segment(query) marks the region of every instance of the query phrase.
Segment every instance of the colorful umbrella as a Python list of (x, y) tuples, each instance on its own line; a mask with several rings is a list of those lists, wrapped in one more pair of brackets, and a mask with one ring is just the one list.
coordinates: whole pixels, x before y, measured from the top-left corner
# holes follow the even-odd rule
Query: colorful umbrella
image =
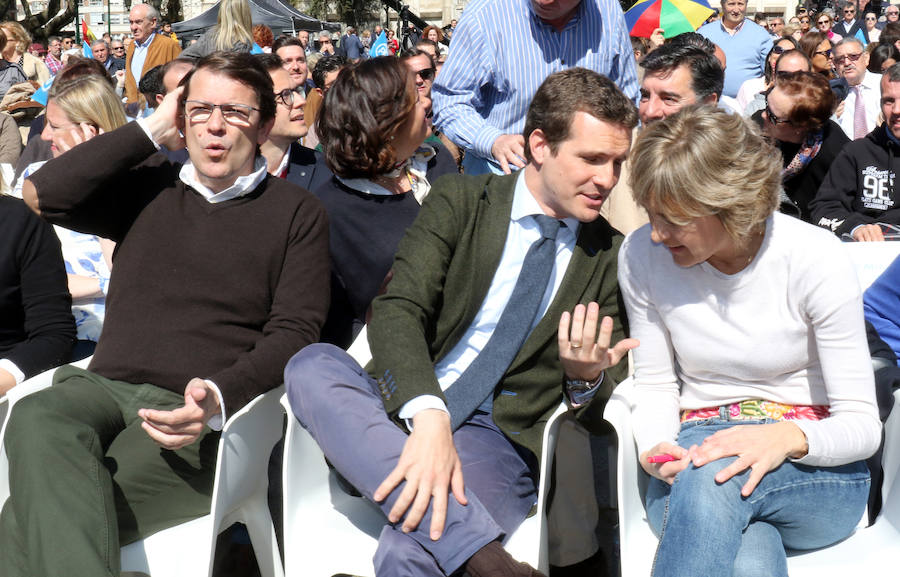
[(665, 38), (670, 38), (685, 32), (695, 31), (714, 11), (705, 0), (639, 0), (625, 14), (625, 19), (630, 31), (630, 35), (638, 37), (650, 37), (653, 31), (658, 28), (663, 28)]

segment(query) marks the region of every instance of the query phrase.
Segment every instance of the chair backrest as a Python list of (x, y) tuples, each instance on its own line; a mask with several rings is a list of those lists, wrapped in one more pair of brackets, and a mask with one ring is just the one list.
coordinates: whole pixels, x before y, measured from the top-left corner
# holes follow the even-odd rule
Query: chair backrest
[(900, 241), (893, 241), (889, 242), (848, 242), (842, 243), (842, 247), (851, 259), (855, 266), (861, 290), (865, 291), (900, 254)]

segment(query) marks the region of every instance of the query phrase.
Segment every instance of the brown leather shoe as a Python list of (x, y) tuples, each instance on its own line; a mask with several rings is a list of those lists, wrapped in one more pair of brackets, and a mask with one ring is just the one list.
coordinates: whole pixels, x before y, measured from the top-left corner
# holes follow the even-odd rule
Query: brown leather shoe
[(545, 577), (544, 575), (527, 564), (516, 561), (503, 547), (499, 541), (493, 541), (474, 554), (465, 565), (465, 572), (471, 577)]

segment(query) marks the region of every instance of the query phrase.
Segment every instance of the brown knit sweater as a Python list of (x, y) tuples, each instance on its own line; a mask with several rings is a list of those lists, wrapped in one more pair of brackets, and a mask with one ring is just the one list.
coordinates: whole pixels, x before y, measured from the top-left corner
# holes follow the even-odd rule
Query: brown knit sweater
[(53, 223), (117, 240), (104, 329), (89, 369), (107, 378), (136, 383), (150, 383), (181, 393), (191, 377), (209, 378), (219, 386), (231, 414), (255, 396), (280, 384), (286, 361), (300, 348), (317, 341), (328, 308), (329, 284), (328, 227), (324, 209), (312, 195), (284, 180), (268, 177), (249, 195), (213, 205), (178, 179), (178, 167), (159, 155), (140, 127), (133, 123), (99, 136), (47, 164), (30, 178), (37, 190), (42, 215)]

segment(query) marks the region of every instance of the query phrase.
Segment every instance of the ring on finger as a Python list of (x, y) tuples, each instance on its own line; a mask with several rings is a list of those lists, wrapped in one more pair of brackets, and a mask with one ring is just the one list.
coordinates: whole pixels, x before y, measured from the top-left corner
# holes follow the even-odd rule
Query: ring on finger
[(576, 344), (574, 343), (570, 343), (570, 345), (569, 345), (571, 349), (578, 349), (582, 348), (582, 344), (580, 343)]

